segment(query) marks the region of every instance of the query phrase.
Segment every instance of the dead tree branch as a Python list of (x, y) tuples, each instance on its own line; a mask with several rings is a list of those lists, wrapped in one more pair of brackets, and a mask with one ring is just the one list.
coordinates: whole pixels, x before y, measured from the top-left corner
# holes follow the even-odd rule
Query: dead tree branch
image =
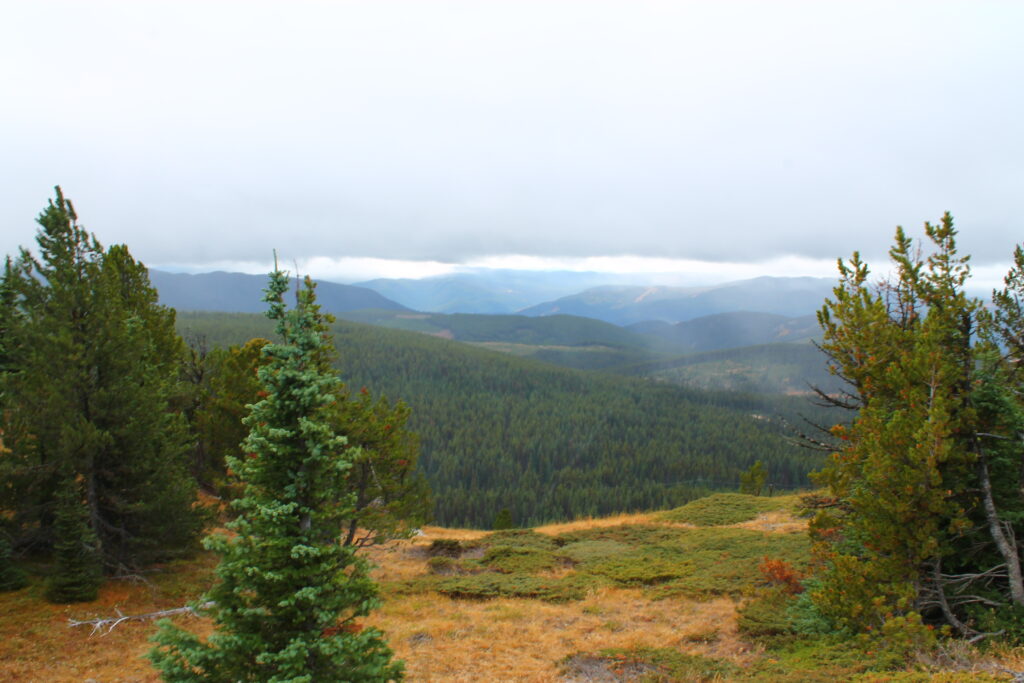
[(137, 615), (124, 615), (120, 610), (115, 608), (118, 616), (85, 620), (68, 619), (70, 628), (85, 626), (93, 627), (89, 636), (98, 634), (102, 636), (107, 635), (123, 622), (130, 621), (143, 621), (183, 614), (188, 614), (194, 616), (201, 616), (199, 612), (211, 607), (216, 603), (209, 601), (195, 607), (187, 606)]

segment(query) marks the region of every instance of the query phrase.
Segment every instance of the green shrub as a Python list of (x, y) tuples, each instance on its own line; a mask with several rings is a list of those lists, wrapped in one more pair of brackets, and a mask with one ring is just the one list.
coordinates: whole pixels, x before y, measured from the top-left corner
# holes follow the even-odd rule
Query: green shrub
[(505, 530), (514, 528), (515, 526), (510, 510), (508, 508), (504, 508), (499, 511), (495, 517), (492, 527), (495, 530)]
[(850, 640), (827, 636), (810, 639), (796, 639), (781, 647), (773, 648), (770, 656), (760, 659), (749, 673), (753, 680), (775, 683), (833, 683), (837, 681), (851, 681), (869, 670), (878, 671), (870, 655)]
[(19, 567), (14, 564), (11, 546), (5, 535), (0, 531), (0, 592), (5, 592), (17, 590), (27, 585), (28, 581), (25, 572)]
[(430, 558), (427, 562), (427, 566), (429, 573), (437, 575), (464, 575), (480, 573), (485, 570), (479, 561), (470, 559), (457, 559), (445, 556), (438, 556)]
[(762, 592), (756, 597), (748, 602), (740, 609), (737, 623), (738, 631), (745, 636), (759, 640), (771, 640), (794, 633), (792, 618), (789, 613), (790, 607), (795, 600), (794, 596), (781, 587), (774, 587)]
[(551, 552), (533, 547), (522, 547), (502, 545), (489, 547), (485, 552), (482, 563), (491, 569), (503, 573), (526, 573), (531, 574), (555, 568), (558, 564)]
[(643, 551), (637, 551), (596, 562), (586, 568), (588, 572), (604, 577), (617, 584), (628, 586), (648, 586), (678, 579), (687, 575), (693, 570), (692, 562), (682, 560), (675, 561)]
[(830, 633), (835, 630), (830, 621), (819, 611), (812, 598), (812, 594), (818, 587), (817, 581), (811, 579), (804, 581), (804, 592), (796, 596), (794, 601), (790, 605), (788, 611), (794, 632), (804, 635), (822, 635)]
[(430, 556), (443, 556), (455, 558), (461, 556), (463, 549), (462, 543), (455, 539), (437, 539), (432, 542), (427, 551)]
[(738, 595), (751, 590), (753, 586), (764, 581), (758, 566), (766, 554), (784, 560), (802, 572), (809, 564), (809, 543), (806, 534), (768, 534), (746, 529), (701, 528), (688, 530), (674, 543), (664, 543), (649, 549), (650, 554), (660, 552), (662, 556), (683, 558), (692, 565), (692, 570), (681, 578), (651, 589), (651, 596), (658, 597), (724, 595)]
[(577, 564), (586, 564), (612, 557), (628, 552), (633, 547), (615, 540), (583, 540), (569, 543), (560, 548), (557, 555)]
[(638, 524), (586, 529), (565, 533), (554, 539), (555, 543), (563, 547), (567, 547), (571, 544), (586, 541), (612, 541), (630, 546), (638, 547), (678, 541), (693, 531), (687, 529), (670, 527), (659, 525)]
[(936, 633), (932, 627), (923, 623), (920, 613), (912, 612), (906, 615), (889, 617), (877, 632), (861, 635), (858, 639), (864, 649), (872, 652), (879, 663), (885, 668), (903, 667), (915, 659), (920, 654), (933, 651), (938, 645)]
[(719, 493), (693, 501), (679, 508), (662, 513), (658, 518), (665, 521), (689, 523), (699, 526), (715, 526), (735, 524), (755, 519), (761, 513), (792, 508), (796, 499), (792, 496), (767, 498), (735, 493)]
[(735, 677), (742, 671), (738, 666), (728, 661), (684, 653), (672, 648), (639, 648), (635, 649), (612, 649), (602, 650), (600, 655), (606, 661), (611, 672), (629, 680), (633, 680), (630, 674), (634, 672), (645, 674), (641, 680), (698, 682), (727, 680)]
[(552, 602), (564, 602), (583, 599), (592, 583), (580, 577), (572, 576), (556, 579), (517, 575), (493, 573), (486, 573), (468, 576), (447, 578), (438, 582), (435, 587), (438, 592), (452, 598), (471, 599), (520, 598), (532, 598)]
[(1016, 605), (1009, 604), (996, 608), (989, 607), (978, 604), (969, 607), (968, 613), (975, 623), (975, 627), (978, 631), (991, 633), (1002, 632), (1001, 638), (1016, 644), (1024, 643), (1024, 607)]
[(445, 574), (454, 573), (456, 566), (456, 561), (451, 557), (444, 555), (439, 555), (429, 558), (427, 563), (428, 569), (431, 573), (440, 574)]
[(493, 532), (479, 541), (482, 545), (492, 547), (501, 545), (522, 548), (531, 548), (541, 550), (553, 550), (556, 546), (555, 540), (545, 534), (541, 534), (531, 529), (510, 529)]

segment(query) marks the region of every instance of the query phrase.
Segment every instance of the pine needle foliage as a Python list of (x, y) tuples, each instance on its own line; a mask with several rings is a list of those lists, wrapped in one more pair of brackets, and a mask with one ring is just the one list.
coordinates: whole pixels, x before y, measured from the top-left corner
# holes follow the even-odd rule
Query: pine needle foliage
[(188, 437), (182, 417), (172, 410), (171, 399), (177, 392), (177, 366), (182, 344), (174, 328), (176, 312), (159, 304), (146, 267), (135, 259), (124, 244), (105, 248), (79, 222), (73, 206), (57, 187), (56, 196), (38, 217), (37, 256), (22, 248), (18, 258), (5, 264), (0, 289), (0, 414), (10, 453), (0, 464), (0, 506), (17, 545), (50, 548), (64, 542), (56, 525), (61, 489), (69, 478), (77, 480), (87, 511), (87, 522), (105, 570), (120, 573), (194, 550), (204, 519), (195, 505), (195, 485), (185, 468)]
[(88, 511), (79, 480), (70, 476), (65, 476), (56, 501), (55, 521), (54, 570), (46, 589), (46, 596), (49, 601), (56, 603), (88, 602), (96, 599), (102, 580), (102, 571), (97, 538), (89, 523)]
[(931, 622), (948, 624), (965, 637), (982, 638), (1004, 633), (1003, 626), (980, 633), (979, 605), (1005, 616), (1024, 606), (1024, 575), (1017, 540), (1022, 529), (1022, 472), (1019, 465), (1024, 441), (1020, 365), (1014, 340), (1021, 339), (1022, 253), (1006, 281), (1007, 289), (995, 293), (992, 311), (964, 292), (970, 274), (969, 257), (958, 253), (952, 217), (947, 213), (938, 224), (925, 223), (927, 255), (898, 227), (890, 256), (894, 271), (888, 280), (872, 286), (867, 266), (858, 256), (839, 264), (840, 282), (819, 314), (832, 370), (849, 388), (835, 403), (859, 409), (853, 423), (831, 430), (841, 443), (819, 478), (838, 503), (820, 511), (812, 524), (815, 552), (824, 569), (812, 596), (818, 610), (836, 625), (856, 631), (878, 629), (894, 618), (916, 618), (915, 611)]
[(346, 476), (357, 453), (332, 426), (342, 384), (324, 360), (333, 355), (333, 344), (327, 334), (311, 280), (297, 295), (297, 306), (287, 311), (283, 299), (289, 284), (284, 272), (272, 272), (266, 298), (281, 342), (268, 344), (263, 352), (267, 362), (257, 371), (264, 395), (244, 421), (250, 429), (241, 458), (229, 457), (228, 463), (245, 489), (233, 504), (239, 516), (227, 526), (235, 536), (214, 535), (206, 545), (222, 555), (217, 584), (207, 596), (217, 629), (205, 643), (165, 621), (155, 639), (158, 645), (149, 656), (167, 681), (245, 681), (307, 683), (319, 681), (388, 681), (402, 678), (402, 664), (395, 661), (379, 630), (361, 627), (355, 620), (377, 606), (375, 586), (355, 548), (340, 542), (342, 522), (353, 514), (353, 495), (346, 490)]
[(17, 590), (27, 585), (27, 578), (24, 572), (14, 564), (12, 555), (13, 555), (12, 549), (9, 541), (4, 534), (0, 533), (0, 592), (5, 592)]

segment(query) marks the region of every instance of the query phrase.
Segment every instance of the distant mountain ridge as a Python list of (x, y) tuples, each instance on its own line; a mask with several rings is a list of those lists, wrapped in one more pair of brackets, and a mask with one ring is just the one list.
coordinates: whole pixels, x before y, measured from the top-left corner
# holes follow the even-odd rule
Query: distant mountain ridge
[(478, 271), (428, 277), (419, 279), (376, 279), (355, 284), (373, 290), (382, 295), (418, 311), (444, 313), (509, 314), (541, 302), (573, 294), (588, 288), (626, 280), (626, 276), (592, 272), (558, 271), (532, 271), (505, 269), (490, 269)]
[[(267, 306), (263, 301), (263, 291), (267, 284), (267, 276), (224, 272), (223, 271), (195, 274), (174, 273), (157, 270), (149, 270), (150, 282), (158, 290), (160, 303), (179, 310), (242, 313), (263, 312)], [(370, 308), (400, 311), (410, 311), (406, 307), (367, 288), (317, 280), (317, 300), (325, 312), (338, 313)]]
[(672, 343), (679, 349), (687, 352), (706, 351), (737, 347), (776, 343), (809, 341), (820, 337), (820, 328), (815, 315), (791, 317), (776, 314), (745, 311), (738, 311), (704, 316), (672, 325), (659, 321), (649, 321), (630, 325), (625, 328), (643, 334), (656, 336)]
[(765, 276), (716, 286), (695, 288), (626, 286), (608, 286), (592, 288), (582, 292), (524, 309), (519, 313), (531, 316), (562, 314), (590, 317), (620, 325), (628, 325), (651, 320), (675, 323), (716, 314), (743, 311), (795, 317), (808, 315), (818, 310), (826, 297), (831, 295), (835, 281), (829, 278), (797, 277), (790, 278)]

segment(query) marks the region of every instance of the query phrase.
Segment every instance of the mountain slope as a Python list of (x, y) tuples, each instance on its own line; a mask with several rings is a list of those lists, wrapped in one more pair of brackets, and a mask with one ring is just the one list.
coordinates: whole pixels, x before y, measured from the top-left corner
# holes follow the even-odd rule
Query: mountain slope
[(681, 347), (671, 340), (636, 332), (599, 320), (577, 316), (561, 315), (542, 317), (530, 317), (518, 315), (417, 313), (374, 310), (345, 312), (341, 317), (348, 320), (397, 329), (420, 332), (464, 342), (500, 342), (535, 345), (586, 346), (601, 345), (619, 348), (642, 349), (654, 348), (659, 350), (680, 352)]
[[(156, 270), (149, 270), (150, 280), (159, 291), (160, 303), (181, 310), (232, 312), (261, 312), (266, 309), (262, 299), (268, 278), (264, 275), (251, 275), (239, 273), (218, 272), (195, 274), (172, 273)], [(317, 299), (326, 312), (336, 313), (368, 308), (403, 310), (409, 309), (366, 288), (320, 281), (317, 288)]]
[[(422, 466), (436, 494), (437, 520), (446, 524), (487, 526), (501, 508), (508, 507), (520, 523), (678, 505), (710, 488), (735, 487), (739, 474), (758, 459), (765, 462), (780, 487), (805, 485), (807, 472), (819, 464), (783, 438), (783, 427), (765, 416), (803, 412), (807, 404), (790, 399), (701, 392), (636, 379), (570, 370), (424, 335), (340, 321), (333, 326), (342, 377), (353, 388), (364, 386), (395, 399), (403, 399), (414, 409), (410, 427), (422, 437)], [(179, 328), (203, 335), (213, 344), (240, 343), (254, 336), (271, 336), (269, 321), (258, 315), (186, 313), (179, 315)]]
[(559, 271), (529, 271), (506, 269), (481, 269), (476, 271), (416, 279), (377, 279), (357, 284), (375, 291), (414, 310), (444, 313), (508, 314), (541, 302), (568, 295), (590, 287), (617, 281), (621, 276), (600, 273)]
[(809, 393), (811, 386), (830, 393), (846, 388), (838, 378), (830, 374), (827, 368), (827, 357), (811, 343), (779, 343), (701, 352), (619, 368), (619, 372), (695, 388), (732, 391), (767, 393), (796, 394)]
[(831, 279), (803, 277), (795, 278), (760, 277), (755, 279), (702, 288), (615, 286), (599, 287), (522, 310), (523, 315), (540, 316), (558, 314), (567, 314), (591, 317), (621, 325), (651, 320), (658, 320), (673, 323), (726, 312), (745, 311), (774, 314), (793, 317), (811, 314), (817, 310), (826, 296), (830, 295), (834, 283)]
[(820, 329), (816, 316), (810, 315), (793, 318), (775, 314), (740, 311), (704, 316), (672, 325), (658, 321), (633, 324), (626, 328), (639, 333), (656, 336), (669, 342), (676, 348), (684, 352), (704, 351), (772, 343), (805, 341), (820, 337)]
[(677, 355), (686, 352), (688, 347), (669, 337), (639, 333), (605, 322), (585, 317), (562, 315), (531, 317), (516, 315), (414, 313), (373, 310), (363, 310), (340, 314), (345, 320), (423, 333), (476, 345), (514, 355), (533, 358), (565, 367), (581, 369), (609, 369)]

